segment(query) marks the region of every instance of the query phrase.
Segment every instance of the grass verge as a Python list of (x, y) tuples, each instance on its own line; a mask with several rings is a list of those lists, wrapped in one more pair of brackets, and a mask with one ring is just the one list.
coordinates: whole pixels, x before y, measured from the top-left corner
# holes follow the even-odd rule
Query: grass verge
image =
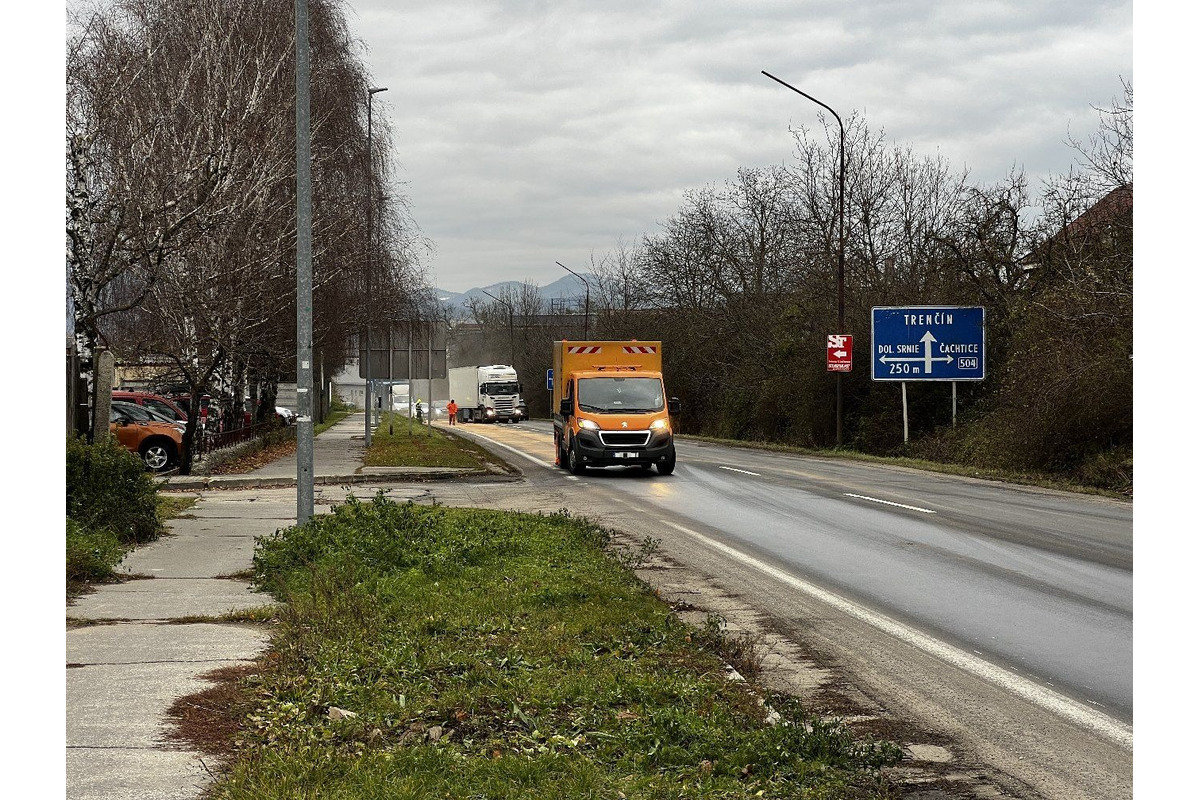
[(259, 540), (254, 563), (258, 583), (283, 601), (274, 643), (258, 674), (242, 678), (243, 690), (256, 701), (239, 735), (229, 771), (211, 790), (215, 798), (554, 798), (881, 798), (894, 796), (879, 771), (901, 758), (894, 744), (857, 739), (842, 725), (808, 716), (792, 697), (767, 698), (783, 720), (772, 725), (752, 683), (731, 681), (707, 634), (683, 623), (609, 550), (606, 531), (562, 513), (548, 516), (396, 504), (380, 495), (370, 502), (351, 501), (305, 524)]
[(984, 468), (968, 465), (933, 461), (909, 457), (879, 456), (851, 450), (824, 450), (787, 445), (774, 442), (737, 440), (697, 435), (680, 435), (680, 439), (691, 441), (712, 443), (727, 446), (816, 457), (849, 460), (891, 466), (899, 466), (951, 475), (971, 477), (1028, 486), (1129, 500), (1130, 494), (1081, 484), (1048, 474)]
[(372, 442), (364, 457), (364, 466), (412, 466), (487, 469), (489, 464), (495, 464), (497, 459), (477, 444), (462, 437), (452, 435), (435, 426), (422, 425), (406, 416), (384, 413), (379, 427), (372, 433)]

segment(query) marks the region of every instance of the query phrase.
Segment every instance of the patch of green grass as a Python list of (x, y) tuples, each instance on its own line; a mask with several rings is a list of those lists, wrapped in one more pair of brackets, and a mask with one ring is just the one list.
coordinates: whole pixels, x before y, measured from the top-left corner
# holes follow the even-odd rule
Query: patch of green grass
[[(258, 583), (285, 601), (272, 651), (259, 674), (246, 680), (258, 703), (247, 719), (232, 771), (212, 789), (216, 798), (574, 798), (888, 797), (879, 769), (900, 759), (895, 745), (855, 738), (844, 726), (811, 717), (790, 697), (767, 698), (784, 722), (770, 725), (754, 684), (730, 681), (706, 634), (683, 623), (607, 550), (608, 532), (561, 513), (548, 516), (398, 504), (380, 495), (370, 502), (351, 501), (304, 524), (259, 540), (254, 563)], [(352, 712), (353, 717), (331, 719), (332, 707)]]
[(188, 615), (164, 620), (168, 624), (225, 623), (266, 623), (274, 621), (277, 617), (279, 612), (279, 607), (275, 605), (270, 605), (237, 609), (218, 615)]
[(66, 521), (66, 577), (68, 597), (78, 595), (88, 584), (111, 581), (116, 577), (114, 568), (124, 556), (126, 549), (114, 532), (106, 527), (90, 528), (68, 517)]
[(161, 526), (171, 519), (182, 517), (187, 510), (195, 506), (199, 498), (195, 496), (187, 496), (159, 494), (157, 498), (157, 516)]
[(495, 462), (495, 457), (479, 446), (463, 438), (446, 433), (438, 427), (419, 424), (413, 419), (397, 414), (383, 413), (381, 425), (372, 433), (372, 442), (364, 457), (364, 466), (413, 466), (485, 469), (488, 462)]

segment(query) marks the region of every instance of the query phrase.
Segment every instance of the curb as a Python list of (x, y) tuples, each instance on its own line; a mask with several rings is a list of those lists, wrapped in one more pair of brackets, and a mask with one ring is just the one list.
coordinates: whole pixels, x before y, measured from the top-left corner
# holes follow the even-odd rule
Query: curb
[[(314, 485), (336, 485), (374, 483), (396, 483), (483, 477), (518, 478), (503, 473), (471, 468), (427, 468), (423, 469), (389, 468), (396, 471), (375, 471), (344, 475), (318, 475), (313, 478)], [(159, 483), (159, 488), (166, 490), (249, 489), (278, 488), (291, 488), (296, 486), (297, 480), (293, 477), (197, 476), (180, 476), (165, 479)]]

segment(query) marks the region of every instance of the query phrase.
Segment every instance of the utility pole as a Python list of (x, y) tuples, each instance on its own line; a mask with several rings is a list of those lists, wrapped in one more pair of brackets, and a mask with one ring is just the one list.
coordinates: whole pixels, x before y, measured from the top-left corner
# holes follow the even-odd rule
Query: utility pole
[(387, 91), (387, 87), (369, 87), (367, 94), (368, 103), (366, 157), (366, 220), (367, 226), (366, 291), (364, 307), (366, 311), (365, 338), (365, 386), (364, 403), (366, 415), (365, 430), (365, 446), (370, 447), (372, 436), (372, 406), (370, 316), (369, 304), (372, 287), (372, 272), (374, 248), (373, 231), (373, 207), (374, 203), (373, 174), (371, 155), (373, 137), (372, 132), (372, 113), (373, 97), (376, 93)]
[(297, 266), (297, 525), (303, 525), (312, 517), (314, 505), (313, 484), (313, 440), (314, 436), (312, 390), (312, 216), (311, 173), (310, 68), (308, 0), (295, 0), (296, 96)]

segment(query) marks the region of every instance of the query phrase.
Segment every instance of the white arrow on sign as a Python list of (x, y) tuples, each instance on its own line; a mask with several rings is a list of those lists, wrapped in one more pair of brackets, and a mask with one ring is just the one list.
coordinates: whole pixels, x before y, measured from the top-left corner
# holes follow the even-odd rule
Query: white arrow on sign
[(954, 356), (934, 357), (932, 353), (932, 346), (936, 339), (931, 332), (927, 331), (920, 341), (925, 344), (925, 355), (922, 357), (891, 357), (885, 356), (880, 358), (881, 363), (904, 362), (918, 362), (923, 361), (925, 364), (925, 374), (932, 374), (932, 362), (941, 362), (950, 363), (954, 361)]
[(847, 354), (845, 350), (838, 350), (833, 353), (835, 357), (840, 359), (845, 358)]

